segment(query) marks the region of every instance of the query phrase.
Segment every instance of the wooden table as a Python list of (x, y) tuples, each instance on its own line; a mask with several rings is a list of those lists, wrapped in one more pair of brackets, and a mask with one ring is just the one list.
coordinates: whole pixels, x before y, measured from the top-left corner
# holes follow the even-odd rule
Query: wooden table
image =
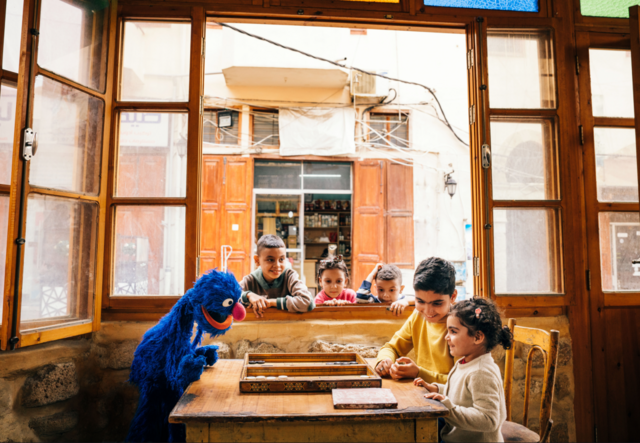
[(239, 381), (243, 360), (220, 360), (212, 367), (205, 368), (200, 380), (190, 385), (170, 415), (169, 421), (173, 423), (185, 423), (187, 428), (187, 442), (296, 442), (300, 441), (353, 442), (437, 442), (437, 418), (448, 416), (448, 410), (441, 403), (423, 398), (425, 390), (414, 387), (411, 380), (397, 381), (384, 378), (382, 388), (390, 388), (398, 401), (398, 409), (358, 410), (334, 410), (331, 392), (323, 393), (281, 394), (239, 393)]

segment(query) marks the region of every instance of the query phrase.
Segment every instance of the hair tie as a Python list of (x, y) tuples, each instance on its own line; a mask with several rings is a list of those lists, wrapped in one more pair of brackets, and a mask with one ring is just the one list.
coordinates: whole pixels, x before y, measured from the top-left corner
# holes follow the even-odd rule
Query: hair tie
[(476, 313), (475, 317), (478, 318), (479, 318), (480, 315), (482, 311), (480, 308), (476, 308), (475, 311), (475, 315)]

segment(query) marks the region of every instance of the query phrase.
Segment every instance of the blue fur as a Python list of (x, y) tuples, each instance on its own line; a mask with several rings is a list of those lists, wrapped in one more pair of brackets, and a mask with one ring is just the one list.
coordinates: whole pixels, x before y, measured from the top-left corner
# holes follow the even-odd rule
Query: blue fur
[[(140, 392), (138, 407), (127, 437), (127, 441), (136, 442), (183, 442), (187, 439), (184, 425), (168, 423), (168, 416), (189, 384), (199, 379), (206, 365), (213, 365), (217, 360), (217, 346), (198, 347), (205, 332), (213, 337), (224, 334), (230, 328), (219, 330), (211, 326), (206, 320), (202, 312), (203, 305), (217, 322), (216, 313), (225, 320), (241, 297), (241, 288), (232, 274), (213, 270), (199, 278), (194, 286), (178, 301), (170, 312), (160, 320), (158, 324), (146, 332), (134, 355), (129, 381), (137, 386)], [(198, 329), (192, 343), (191, 338), (195, 321)], [(225, 308), (222, 303), (229, 298), (234, 302)]]

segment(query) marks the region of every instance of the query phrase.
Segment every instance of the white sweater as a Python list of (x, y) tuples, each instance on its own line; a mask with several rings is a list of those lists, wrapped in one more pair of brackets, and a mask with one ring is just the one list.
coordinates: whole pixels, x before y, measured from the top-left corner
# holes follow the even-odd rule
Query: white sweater
[(445, 418), (446, 424), (441, 433), (441, 439), (445, 442), (504, 442), (501, 432), (502, 425), (506, 419), (506, 409), (503, 385), (499, 368), (494, 361), (490, 352), (465, 364), (460, 364), (460, 360), (455, 364), (448, 376), (448, 380), (445, 385), (437, 384), (439, 392), (446, 397), (442, 402), (449, 410), (449, 416)]

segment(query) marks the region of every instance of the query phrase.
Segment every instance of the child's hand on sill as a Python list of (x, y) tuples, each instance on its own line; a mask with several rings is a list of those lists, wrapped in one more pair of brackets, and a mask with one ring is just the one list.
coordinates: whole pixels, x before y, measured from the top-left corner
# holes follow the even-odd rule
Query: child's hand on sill
[(399, 300), (392, 303), (389, 309), (394, 315), (399, 316), (403, 313), (405, 309), (409, 306), (409, 302), (405, 299), (401, 300)]
[(255, 315), (258, 318), (262, 318), (266, 309), (270, 307), (276, 307), (277, 299), (267, 299), (267, 298), (250, 292), (247, 296)]
[(345, 300), (341, 300), (331, 299), (333, 300), (324, 301), (326, 302), (322, 303), (322, 306), (342, 306), (346, 305), (351, 304), (349, 301)]
[(410, 378), (416, 378), (419, 373), (419, 369), (417, 365), (409, 358), (405, 357), (401, 357), (392, 365), (389, 371), (391, 377), (395, 379)]
[(416, 378), (414, 381), (414, 385), (419, 387), (423, 387), (429, 391), (431, 393), (437, 393), (438, 391), (438, 387), (434, 384), (430, 384), (426, 382), (421, 378)]

